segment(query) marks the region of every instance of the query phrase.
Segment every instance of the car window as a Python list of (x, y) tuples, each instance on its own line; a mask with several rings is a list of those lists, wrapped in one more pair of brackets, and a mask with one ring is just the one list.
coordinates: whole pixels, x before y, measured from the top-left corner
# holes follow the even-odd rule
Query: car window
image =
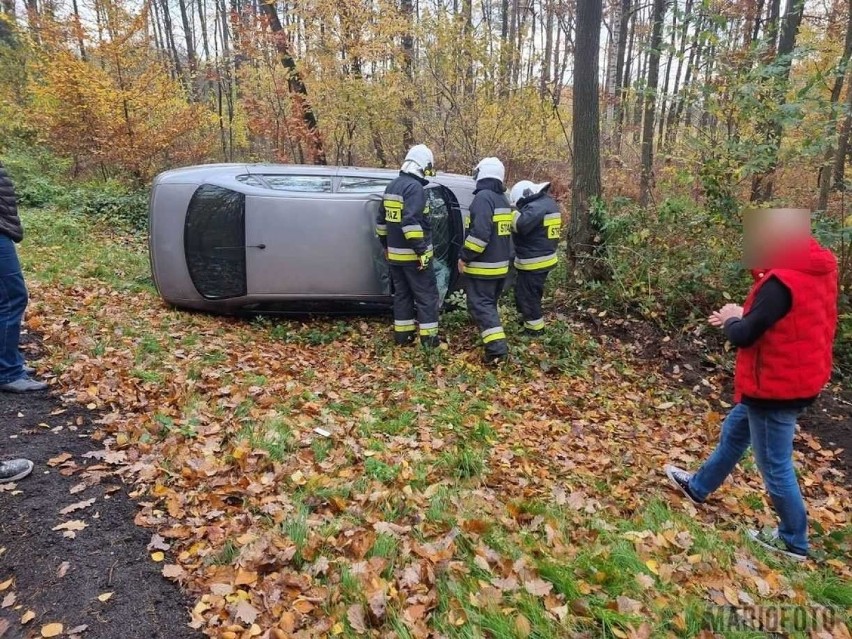
[(352, 177), (343, 177), (340, 184), (340, 192), (368, 193), (378, 193), (383, 192), (391, 180), (386, 178)]
[(287, 175), (275, 174), (257, 174), (255, 175), (243, 175), (237, 176), (237, 180), (250, 185), (282, 191), (295, 192), (332, 192), (332, 177), (322, 176)]
[(198, 292), (207, 299), (222, 299), (246, 295), (245, 195), (216, 185), (203, 185), (195, 191), (190, 201), (185, 221), (184, 236), (184, 248), (189, 275)]

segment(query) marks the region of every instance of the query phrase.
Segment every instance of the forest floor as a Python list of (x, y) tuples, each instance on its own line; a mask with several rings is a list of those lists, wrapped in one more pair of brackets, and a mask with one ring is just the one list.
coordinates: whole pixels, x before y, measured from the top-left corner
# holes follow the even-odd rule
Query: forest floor
[[(707, 505), (698, 509), (670, 489), (660, 468), (668, 460), (693, 469), (712, 448), (729, 401), (729, 358), (710, 347), (712, 338), (700, 328), (666, 338), (634, 320), (608, 318), (584, 308), (556, 314), (544, 340), (525, 341), (510, 328), (516, 362), (498, 372), (481, 368), (475, 334), (461, 311), (446, 315), (443, 324), (450, 348), (429, 354), (390, 347), (386, 318), (234, 319), (175, 311), (164, 306), (151, 285), (144, 245), (137, 239), (103, 234), (72, 215), (27, 212), (28, 240), (21, 251), (32, 294), (27, 330), (43, 337), (41, 370), (52, 378), (53, 393), (27, 406), (16, 399), (1, 402), (6, 454), (30, 454), (38, 464), (34, 475), (0, 496), (3, 524), (0, 587), (16, 596), (0, 612), (10, 625), (5, 636), (28, 637), (45, 624), (88, 625), (80, 637), (108, 637), (190, 637), (194, 629), (225, 639), (300, 637), (692, 637), (764, 635), (778, 614), (790, 636), (848, 637), (852, 538), (848, 468), (849, 393), (836, 383), (820, 406), (802, 418), (796, 457), (813, 527), (814, 561), (799, 566), (767, 554), (744, 538), (744, 528), (774, 522), (751, 457)], [(78, 564), (91, 571), (72, 598), (55, 592)], [(119, 621), (132, 600), (137, 615), (117, 634), (97, 634), (100, 623)], [(45, 558), (24, 565), (28, 542)], [(190, 598), (186, 616), (172, 581)], [(33, 632), (19, 621), (31, 609)], [(62, 578), (55, 576), (64, 560), (72, 566)], [(508, 308), (503, 323), (512, 327), (516, 319)]]

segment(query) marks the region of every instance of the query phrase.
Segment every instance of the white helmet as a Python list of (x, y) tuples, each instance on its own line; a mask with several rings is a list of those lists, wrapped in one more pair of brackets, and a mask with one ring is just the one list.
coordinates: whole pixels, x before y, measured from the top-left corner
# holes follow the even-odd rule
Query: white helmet
[(419, 144), (414, 146), (409, 150), (401, 167), (401, 171), (407, 173), (421, 177), (434, 176), (435, 172), (433, 165), (434, 159), (432, 151), (425, 144)]
[(502, 183), (505, 177), (505, 168), (502, 162), (497, 157), (488, 157), (481, 160), (474, 170), (473, 175), (473, 179), (477, 181), (488, 178), (493, 178), (498, 180)]
[(513, 206), (516, 206), (518, 201), (546, 191), (550, 186), (550, 182), (539, 183), (537, 184), (527, 180), (522, 180), (515, 184), (510, 191), (510, 201)]

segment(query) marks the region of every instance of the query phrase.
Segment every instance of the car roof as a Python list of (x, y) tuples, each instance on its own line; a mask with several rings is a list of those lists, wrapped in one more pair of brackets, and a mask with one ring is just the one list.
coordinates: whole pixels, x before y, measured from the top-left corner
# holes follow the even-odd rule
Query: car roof
[[(336, 166), (258, 163), (218, 163), (184, 167), (163, 172), (155, 178), (155, 183), (198, 183), (219, 177), (230, 177), (242, 174), (312, 175), (339, 177), (356, 177), (393, 179), (400, 172), (394, 169), (347, 166)], [(439, 172), (437, 176), (430, 177), (430, 181), (449, 187), (465, 187), (472, 190), (475, 184), (471, 177), (454, 173)]]

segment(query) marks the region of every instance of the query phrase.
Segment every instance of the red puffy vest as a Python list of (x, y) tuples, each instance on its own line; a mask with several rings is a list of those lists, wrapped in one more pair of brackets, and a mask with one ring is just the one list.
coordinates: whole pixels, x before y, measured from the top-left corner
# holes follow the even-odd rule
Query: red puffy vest
[(770, 276), (776, 276), (792, 293), (792, 307), (784, 317), (771, 327), (752, 345), (738, 350), (735, 371), (735, 401), (740, 402), (743, 396), (752, 398), (781, 400), (810, 398), (819, 394), (830, 378), (832, 366), (832, 348), (837, 322), (838, 276), (836, 257), (811, 238), (806, 253), (788, 267), (752, 271), (755, 282), (744, 303), (744, 315), (749, 312), (757, 293)]

